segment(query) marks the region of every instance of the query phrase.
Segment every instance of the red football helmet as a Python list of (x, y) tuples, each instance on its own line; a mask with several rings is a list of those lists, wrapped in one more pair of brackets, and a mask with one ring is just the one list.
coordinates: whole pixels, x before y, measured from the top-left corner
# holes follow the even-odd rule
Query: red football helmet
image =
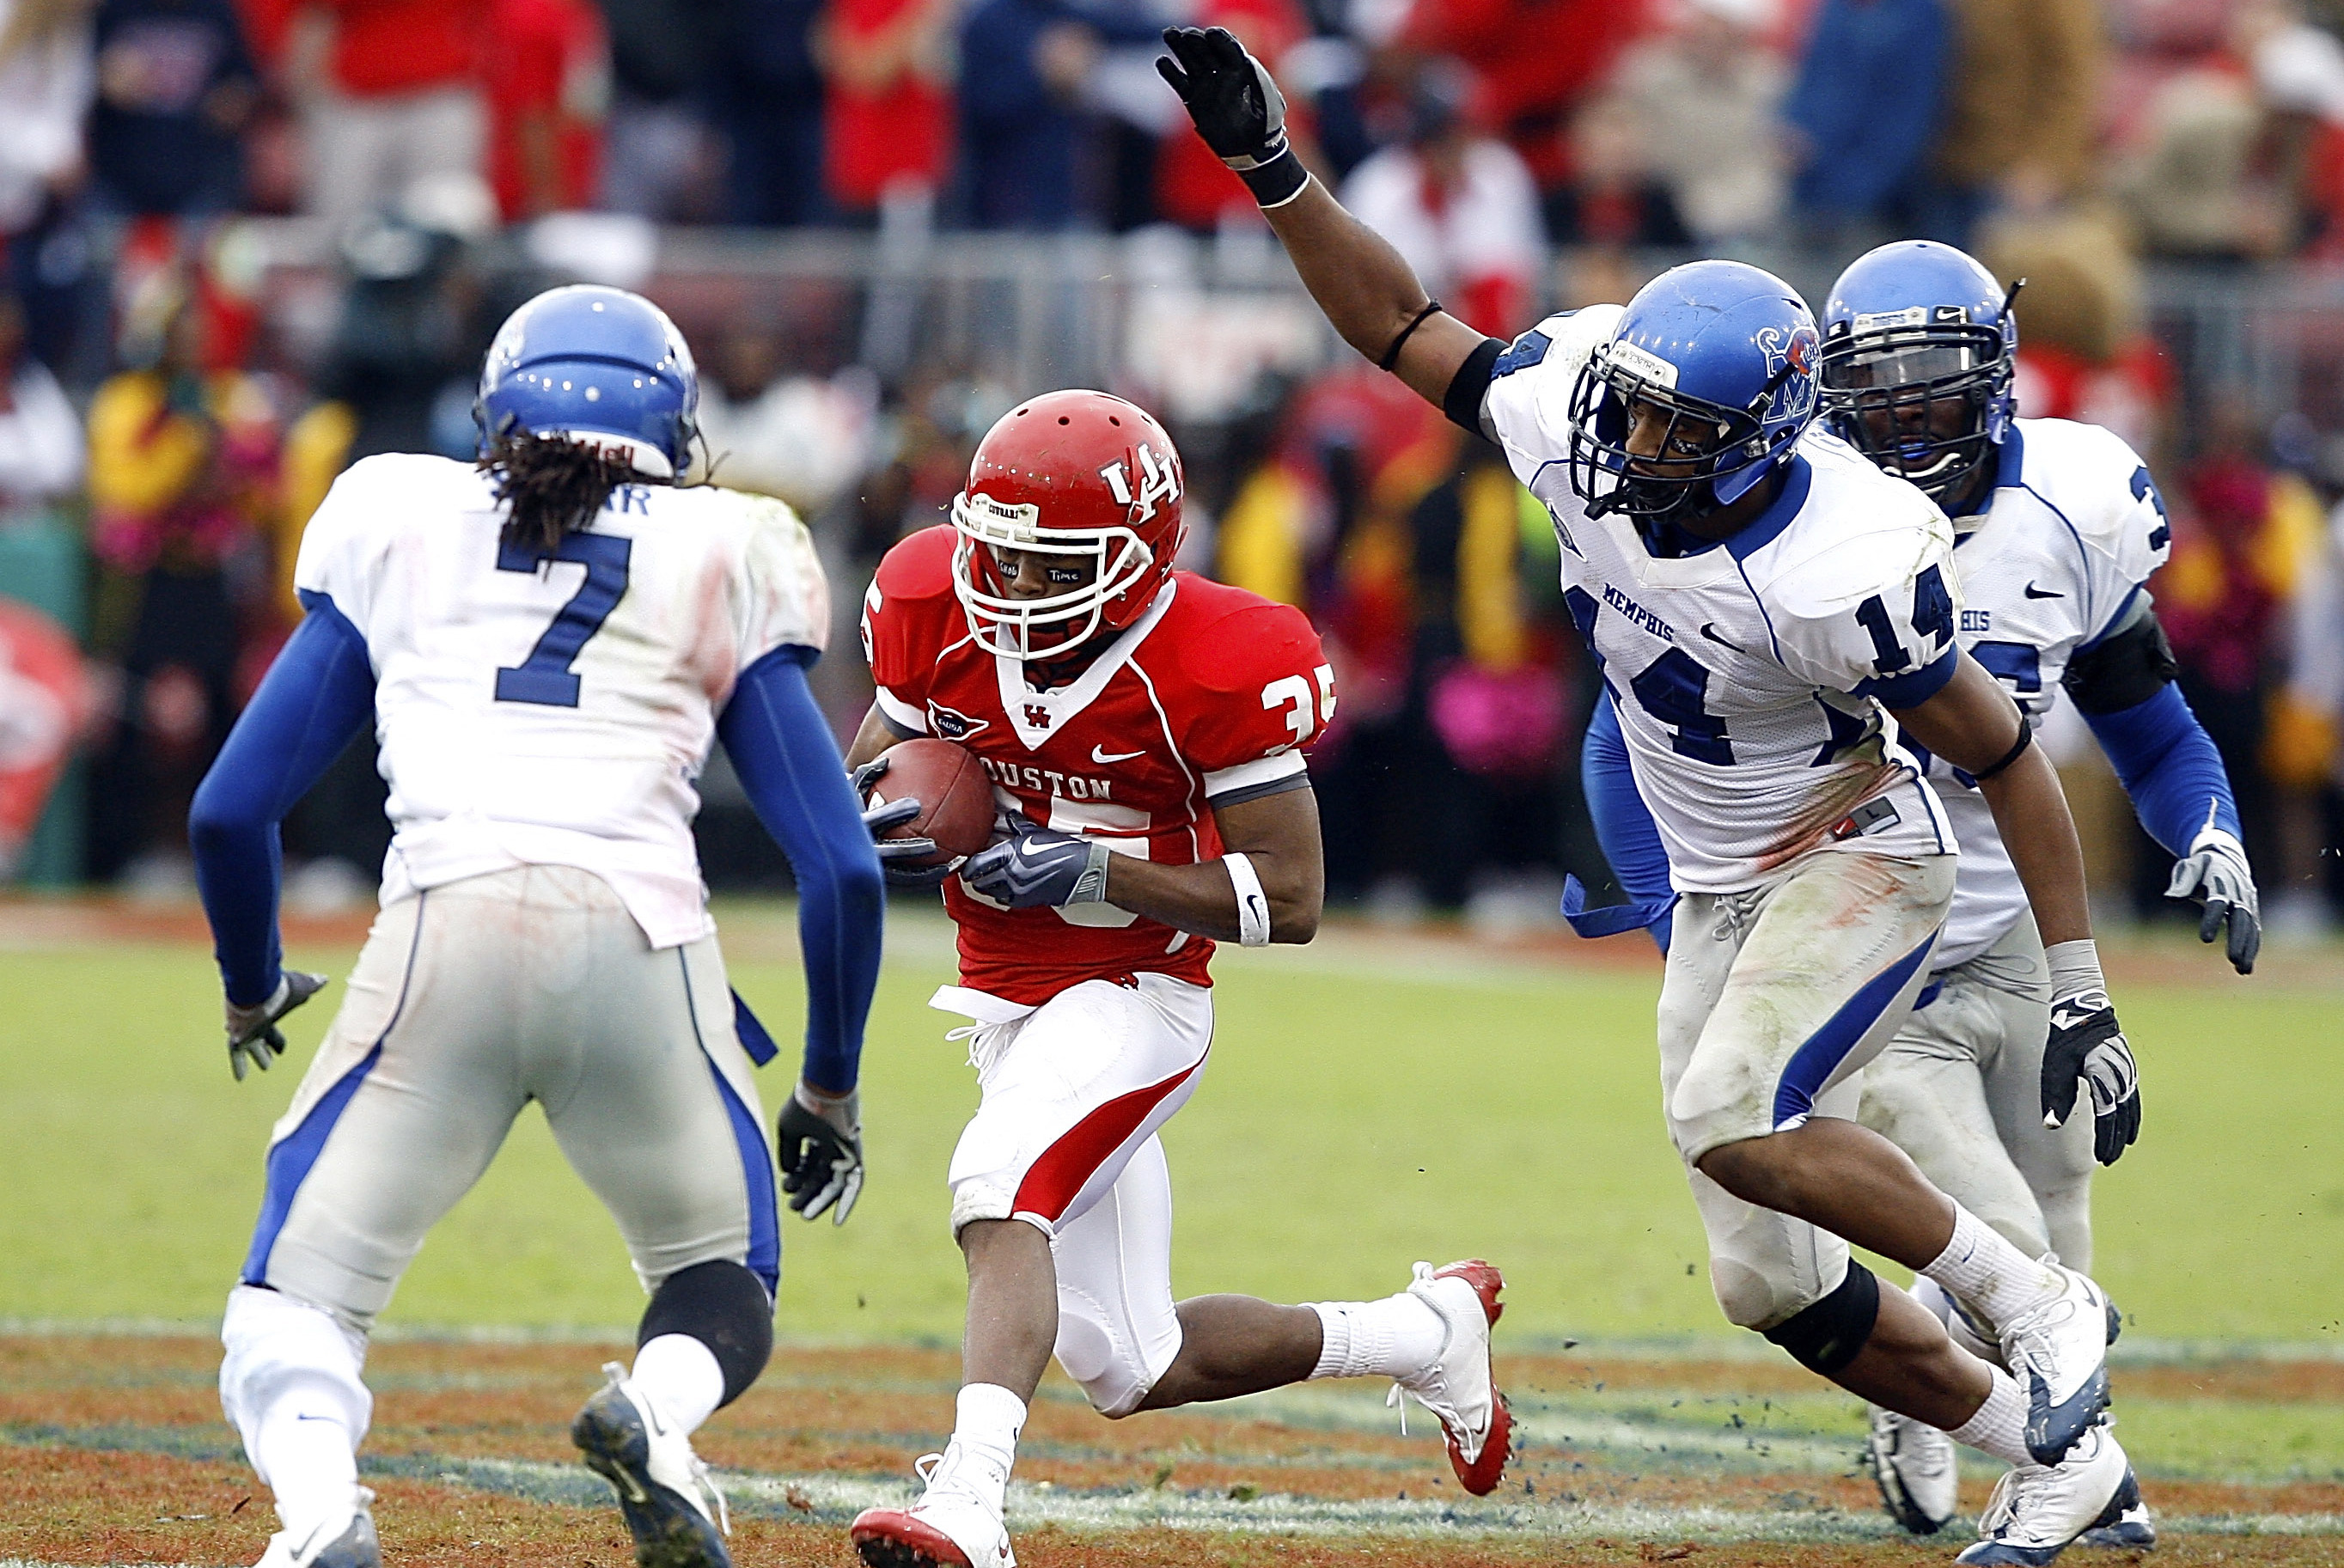
[[(1026, 661), (1060, 655), (1104, 632), (1121, 631), (1140, 617), (1168, 579), (1186, 532), (1181, 506), (1184, 485), (1179, 459), (1168, 436), (1154, 418), (1129, 401), (1090, 389), (1047, 393), (1013, 410), (991, 428), (975, 452), (967, 488), (952, 505), (952, 523), (959, 535), (952, 570), (977, 645), (997, 654)], [(995, 551), (1036, 553), (1094, 564), (1088, 583), (1045, 597), (1020, 600), (1005, 593)]]

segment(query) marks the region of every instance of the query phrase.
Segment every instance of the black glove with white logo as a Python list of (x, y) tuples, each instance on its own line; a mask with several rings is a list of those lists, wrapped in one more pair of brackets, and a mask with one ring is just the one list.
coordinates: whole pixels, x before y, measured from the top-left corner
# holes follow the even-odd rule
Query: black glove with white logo
[(837, 1097), (824, 1095), (801, 1080), (777, 1118), (777, 1157), (790, 1208), (810, 1221), (834, 1208), (834, 1225), (844, 1224), (864, 1184), (857, 1092)]
[(1226, 28), (1174, 27), (1162, 35), (1172, 58), (1157, 57), (1157, 70), (1181, 97), (1200, 136), (1217, 157), (1244, 180), (1263, 208), (1277, 207), (1298, 195), (1310, 177), (1292, 151), (1286, 132), (1286, 101), (1268, 69)]
[(884, 754), (852, 771), (849, 779), (859, 801), (864, 804), (863, 821), (871, 835), (886, 881), (896, 886), (931, 888), (940, 885), (955, 867), (950, 864), (914, 865), (937, 854), (936, 842), (927, 837), (891, 838), (884, 836), (886, 830), (918, 818), (924, 805), (914, 796), (873, 804), (869, 795), (874, 784), (890, 766)]
[(249, 1065), (266, 1071), (288, 1047), (278, 1023), (282, 1017), (306, 1002), (329, 982), (327, 976), (288, 969), (282, 972), (279, 986), (266, 1002), (248, 1008), (227, 1002), (225, 1008), (227, 1049), (235, 1079), (243, 1081)]
[(2060, 1128), (2074, 1111), (2080, 1091), (2088, 1087), (2095, 1120), (2095, 1159), (2111, 1166), (2137, 1138), (2142, 1118), (2137, 1068), (2099, 973), (2094, 943), (2080, 940), (2058, 944), (2046, 950), (2053, 979), (2051, 1022), (2042, 1070), (2041, 1100), (2046, 1127)]
[(1105, 902), (1109, 853), (1104, 843), (1037, 826), (1020, 814), (1008, 818), (1009, 836), (966, 859), (958, 871), (972, 892), (1010, 908), (1032, 908)]

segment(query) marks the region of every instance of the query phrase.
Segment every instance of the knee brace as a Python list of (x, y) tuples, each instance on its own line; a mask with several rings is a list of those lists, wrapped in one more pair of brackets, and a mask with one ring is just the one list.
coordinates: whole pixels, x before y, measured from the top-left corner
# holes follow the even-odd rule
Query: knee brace
[(715, 1260), (686, 1268), (667, 1278), (653, 1294), (638, 1328), (637, 1348), (663, 1334), (679, 1333), (705, 1344), (723, 1372), (724, 1387), (719, 1408), (732, 1402), (754, 1381), (768, 1361), (772, 1351), (773, 1304), (758, 1278), (743, 1265), (727, 1260)]
[(1841, 1286), (1763, 1334), (1765, 1339), (1785, 1350), (1797, 1362), (1826, 1377), (1832, 1377), (1853, 1361), (1867, 1341), (1876, 1322), (1879, 1307), (1879, 1287), (1876, 1278), (1860, 1263), (1851, 1259)]

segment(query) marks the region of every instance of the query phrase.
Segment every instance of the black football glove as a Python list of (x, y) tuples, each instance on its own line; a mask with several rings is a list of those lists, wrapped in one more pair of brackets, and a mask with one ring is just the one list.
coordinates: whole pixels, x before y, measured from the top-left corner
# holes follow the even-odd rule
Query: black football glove
[(1167, 28), (1162, 36), (1172, 56), (1155, 60), (1158, 72), (1180, 97), (1201, 137), (1222, 161), (1243, 178), (1264, 207), (1277, 206), (1298, 193), (1309, 177), (1288, 144), (1284, 97), (1266, 67), (1227, 29)]
[(859, 1094), (828, 1097), (800, 1081), (777, 1120), (777, 1157), (789, 1207), (809, 1221), (832, 1209), (834, 1226), (845, 1223), (864, 1185), (864, 1172), (859, 1118)]
[(2241, 845), (2232, 834), (2210, 824), (2198, 834), (2187, 855), (2176, 861), (2166, 896), (2196, 900), (2202, 905), (2200, 941), (2213, 943), (2228, 926), (2227, 956), (2239, 975), (2251, 974), (2260, 944), (2258, 889)]
[(226, 1002), (225, 1008), (227, 1049), (234, 1077), (240, 1082), (247, 1076), (248, 1065), (267, 1070), (288, 1047), (277, 1022), (309, 999), (329, 982), (327, 976), (285, 969), (276, 992), (266, 1002), (248, 1008)]
[(960, 874), (970, 890), (1009, 908), (1032, 908), (1105, 902), (1109, 851), (1101, 841), (1038, 827), (1020, 814), (1008, 817), (1010, 836), (969, 857), (960, 866)]
[(887, 830), (917, 818), (924, 807), (915, 796), (873, 804), (870, 790), (890, 766), (884, 754), (866, 763), (850, 774), (851, 785), (864, 806), (863, 820), (872, 837), (886, 881), (896, 886), (931, 888), (940, 885), (954, 869), (953, 864), (914, 865), (938, 854), (935, 840), (925, 837), (891, 838), (884, 836)]
[(2042, 1070), (2041, 1100), (2046, 1128), (2060, 1128), (2074, 1111), (2080, 1088), (2088, 1085), (2095, 1118), (2095, 1158), (2101, 1165), (2112, 1165), (2137, 1138), (2142, 1118), (2137, 1068), (2106, 991), (2092, 991), (2055, 1002)]

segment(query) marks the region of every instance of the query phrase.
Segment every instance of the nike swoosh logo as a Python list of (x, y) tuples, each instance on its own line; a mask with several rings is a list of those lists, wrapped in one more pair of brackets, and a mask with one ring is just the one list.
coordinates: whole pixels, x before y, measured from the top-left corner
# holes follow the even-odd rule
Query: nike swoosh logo
[(1022, 849), (1013, 849), (1011, 855), (1004, 864), (1005, 879), (1013, 891), (1022, 893), (1038, 885), (1056, 869), (1049, 861), (1028, 857)]
[(1120, 754), (1106, 754), (1102, 744), (1095, 744), (1092, 754), (1092, 760), (1096, 765), (1107, 765), (1123, 761), (1134, 759), (1144, 754), (1144, 750)]
[(2057, 591), (2040, 591), (2031, 580), (2024, 588), (2024, 596), (2028, 599), (2044, 599), (2066, 597), (2065, 593)]
[(1701, 633), (1704, 638), (1741, 654), (1746, 651), (1718, 635), (1713, 630), (1714, 622), (1704, 622), (1701, 629)]

